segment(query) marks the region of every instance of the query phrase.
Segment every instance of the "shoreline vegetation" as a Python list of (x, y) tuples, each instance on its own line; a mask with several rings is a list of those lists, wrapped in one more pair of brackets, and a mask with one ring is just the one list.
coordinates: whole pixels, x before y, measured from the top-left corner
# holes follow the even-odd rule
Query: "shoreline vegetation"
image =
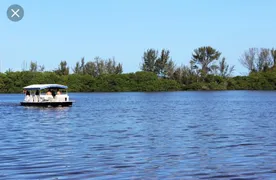
[(123, 68), (121, 63), (117, 63), (114, 58), (105, 60), (97, 57), (92, 61), (85, 62), (84, 57), (71, 68), (71, 73), (66, 61), (61, 61), (58, 68), (52, 71), (44, 71), (44, 66), (39, 65), (35, 62), (31, 61), (28, 71), (24, 68), (20, 71), (13, 71), (10, 69), (4, 73), (0, 73), (0, 93), (21, 93), (23, 87), (32, 84), (63, 84), (68, 86), (70, 92), (140, 92), (175, 91), (198, 90), (276, 90), (276, 50), (265, 48), (250, 48), (243, 53), (239, 59), (240, 63), (249, 70), (249, 75), (245, 76), (231, 76), (235, 70), (233, 66), (229, 65), (226, 60), (219, 51), (209, 46), (203, 46), (194, 50), (189, 65), (176, 66), (170, 55), (170, 51), (164, 49), (160, 51), (153, 49), (149, 49), (143, 53), (140, 71), (132, 73), (123, 73)]

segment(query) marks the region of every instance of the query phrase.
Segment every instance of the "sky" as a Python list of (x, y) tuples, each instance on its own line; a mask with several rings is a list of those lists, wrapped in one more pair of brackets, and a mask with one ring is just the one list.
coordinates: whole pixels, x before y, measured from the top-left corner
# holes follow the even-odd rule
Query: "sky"
[[(58, 67), (60, 61), (66, 60), (70, 67), (74, 66), (83, 56), (87, 62), (98, 56), (105, 59), (115, 57), (116, 61), (123, 64), (124, 73), (139, 71), (144, 51), (150, 48), (159, 50), (168, 49), (173, 60), (178, 66), (189, 64), (193, 50), (202, 46), (211, 46), (220, 51), (230, 65), (235, 65), (235, 75), (242, 75), (248, 71), (240, 64), (239, 59), (243, 52), (251, 47), (266, 48), (276, 47), (276, 25), (275, 21), (276, 13), (276, 1), (272, 0), (196, 0), (104, 0), (99, 1), (91, 0), (0, 0), (0, 59), (2, 63), (0, 70), (3, 72), (10, 68), (15, 71), (22, 70), (24, 62), (36, 61), (40, 65), (44, 65), (47, 70), (52, 70)], [(20, 22), (12, 22), (7, 17), (7, 8), (13, 4), (17, 4), (23, 7), (25, 15)]]

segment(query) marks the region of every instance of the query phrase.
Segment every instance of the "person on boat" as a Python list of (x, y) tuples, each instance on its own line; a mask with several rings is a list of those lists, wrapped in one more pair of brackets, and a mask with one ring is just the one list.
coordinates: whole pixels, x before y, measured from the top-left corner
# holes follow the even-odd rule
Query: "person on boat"
[(33, 101), (35, 102), (39, 102), (39, 98), (40, 92), (41, 91), (37, 90), (36, 89), (35, 96), (32, 97), (34, 98)]
[(59, 89), (57, 89), (57, 95), (61, 95), (61, 91), (60, 93)]
[(26, 96), (30, 96), (30, 92), (28, 91), (26, 91)]
[(26, 94), (25, 99), (25, 101), (28, 102), (30, 101), (30, 92), (28, 91), (24, 91), (26, 92), (25, 96)]
[(55, 95), (56, 97), (56, 92), (52, 90), (51, 93), (54, 99)]
[(46, 94), (47, 95), (52, 95), (52, 93), (50, 89), (49, 88)]

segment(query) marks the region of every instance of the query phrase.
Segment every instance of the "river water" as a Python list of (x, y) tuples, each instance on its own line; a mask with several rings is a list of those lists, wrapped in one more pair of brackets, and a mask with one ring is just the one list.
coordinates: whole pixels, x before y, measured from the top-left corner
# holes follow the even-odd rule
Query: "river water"
[(276, 179), (276, 92), (270, 91), (213, 91), (209, 92), (112, 93), (72, 93), (70, 98), (76, 101), (72, 107), (62, 108), (32, 108), (22, 107), (18, 105), (23, 98), (21, 94), (0, 94), (0, 179), (124, 179)]

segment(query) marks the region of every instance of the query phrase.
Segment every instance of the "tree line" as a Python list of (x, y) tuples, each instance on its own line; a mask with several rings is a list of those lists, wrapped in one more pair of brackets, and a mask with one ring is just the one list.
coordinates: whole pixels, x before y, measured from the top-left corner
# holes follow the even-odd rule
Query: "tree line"
[(130, 73), (123, 73), (123, 68), (122, 64), (117, 62), (115, 58), (103, 59), (99, 57), (95, 57), (93, 61), (87, 61), (83, 58), (74, 65), (71, 69), (65, 61), (61, 61), (57, 68), (51, 71), (45, 71), (44, 65), (40, 65), (32, 60), (28, 70), (16, 71), (15, 72), (10, 69), (4, 73), (0, 73), (0, 93), (8, 93), (21, 92), (22, 87), (32, 84), (56, 83), (68, 85), (70, 91), (77, 92), (109, 92), (132, 91), (168, 91), (191, 90), (276, 90), (276, 51), (274, 48), (270, 49), (266, 48), (250, 48), (243, 53), (239, 59), (240, 63), (249, 70), (249, 75), (245, 76), (232, 76), (236, 66), (228, 64), (226, 59), (221, 52), (209, 46), (204, 46), (196, 49), (192, 52), (191, 59), (188, 65), (183, 65), (177, 66), (170, 55), (170, 51), (166, 49), (159, 50), (155, 49), (149, 49), (144, 52), (142, 58), (142, 62), (140, 66), (141, 71)]

